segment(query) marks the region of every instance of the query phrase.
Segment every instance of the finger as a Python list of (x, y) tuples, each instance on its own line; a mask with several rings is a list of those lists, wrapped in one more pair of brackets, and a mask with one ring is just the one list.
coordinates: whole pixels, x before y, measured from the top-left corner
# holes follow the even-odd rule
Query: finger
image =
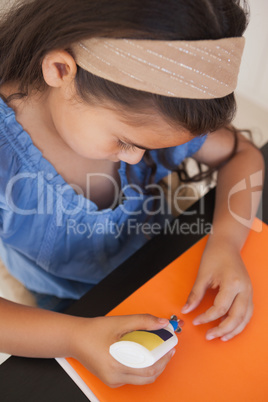
[(161, 371), (161, 373), (174, 355), (175, 353), (175, 349), (172, 349), (165, 355), (155, 363), (151, 366), (144, 368), (139, 369), (133, 368), (125, 367), (124, 374), (129, 374), (146, 377), (151, 377), (156, 374), (156, 373)]
[(125, 384), (138, 385), (146, 385), (154, 383), (158, 376), (158, 375), (151, 377), (146, 377), (131, 375), (126, 375), (122, 378)]
[(142, 369), (133, 369), (132, 373), (124, 374), (126, 375), (125, 379), (126, 379), (128, 384), (133, 384), (140, 385), (153, 383), (159, 375), (161, 375), (164, 370), (165, 370), (166, 366), (174, 355), (175, 351), (176, 350), (172, 350), (153, 365), (149, 367)]
[(253, 304), (251, 303), (248, 309), (247, 313), (243, 322), (236, 328), (231, 332), (227, 334), (222, 337), (221, 338), (222, 341), (227, 341), (231, 339), (235, 336), (242, 332), (246, 326), (249, 322), (252, 316), (253, 312)]
[(169, 324), (169, 320), (164, 318), (159, 318), (149, 314), (138, 314), (140, 315), (136, 315), (124, 316), (125, 323), (124, 328), (122, 325), (122, 330), (124, 333), (129, 332), (136, 330), (155, 330), (160, 329), (165, 327)]
[[(119, 364), (121, 366), (118, 370), (117, 368), (111, 373), (109, 375), (107, 380), (102, 379), (108, 386), (114, 388), (126, 384), (143, 385), (153, 383), (156, 379), (164, 370), (171, 357), (169, 356), (165, 357), (165, 359), (162, 358), (152, 366), (142, 369), (129, 368), (123, 365)], [(161, 363), (160, 361), (163, 359)]]
[(141, 385), (150, 384), (154, 382), (162, 373), (164, 371), (165, 367), (163, 367), (162, 370), (160, 370), (154, 371), (156, 370), (151, 370), (152, 375), (143, 376), (130, 374), (126, 375), (126, 377), (125, 378), (128, 384), (132, 384)]
[[(248, 316), (248, 312), (250, 314), (249, 319), (251, 317), (253, 309), (251, 306), (252, 302), (248, 300), (248, 296), (244, 294), (239, 294), (236, 298), (233, 305), (230, 309), (228, 316), (216, 327), (208, 331), (206, 335), (206, 339), (210, 340), (219, 337), (223, 337), (233, 331), (240, 326), (244, 326), (243, 325)], [(244, 327), (247, 324), (245, 323)]]
[(207, 281), (208, 280), (197, 279), (189, 295), (185, 305), (181, 308), (181, 313), (186, 314), (195, 309), (200, 303), (209, 285)]
[(223, 288), (225, 289), (220, 289), (214, 300), (214, 302), (213, 306), (209, 308), (206, 312), (196, 317), (193, 321), (193, 325), (198, 325), (210, 322), (218, 319), (219, 318), (224, 316), (229, 310), (232, 305), (237, 294), (237, 291), (232, 291), (231, 293), (229, 289)]

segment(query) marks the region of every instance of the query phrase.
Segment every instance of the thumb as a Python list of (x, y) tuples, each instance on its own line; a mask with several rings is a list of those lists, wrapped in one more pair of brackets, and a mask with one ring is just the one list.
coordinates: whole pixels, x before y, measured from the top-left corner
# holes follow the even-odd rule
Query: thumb
[(185, 305), (181, 308), (181, 313), (185, 314), (190, 312), (196, 308), (200, 303), (207, 289), (208, 285), (206, 281), (201, 279), (202, 278), (197, 278), (189, 295)]
[(139, 314), (135, 315), (127, 316), (128, 320), (127, 324), (125, 328), (126, 331), (129, 332), (136, 330), (155, 330), (160, 329), (165, 327), (169, 324), (169, 320), (164, 318), (159, 318), (149, 314)]

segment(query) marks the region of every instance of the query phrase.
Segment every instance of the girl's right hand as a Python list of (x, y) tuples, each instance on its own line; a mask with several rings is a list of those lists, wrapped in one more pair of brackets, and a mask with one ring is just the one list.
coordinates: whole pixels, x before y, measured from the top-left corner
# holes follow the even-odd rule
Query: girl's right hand
[(156, 379), (163, 371), (175, 352), (174, 349), (170, 351), (153, 365), (149, 367), (140, 369), (130, 368), (119, 363), (110, 355), (109, 350), (110, 345), (119, 340), (126, 333), (136, 330), (155, 330), (163, 328), (167, 326), (169, 322), (167, 319), (160, 319), (150, 315), (143, 315), (119, 316), (110, 317), (84, 318), (81, 319), (79, 328), (74, 328), (74, 341), (72, 347), (73, 352), (72, 356), (83, 364), (86, 368), (103, 381), (107, 385), (114, 388), (127, 384), (132, 384), (141, 385), (153, 383)]

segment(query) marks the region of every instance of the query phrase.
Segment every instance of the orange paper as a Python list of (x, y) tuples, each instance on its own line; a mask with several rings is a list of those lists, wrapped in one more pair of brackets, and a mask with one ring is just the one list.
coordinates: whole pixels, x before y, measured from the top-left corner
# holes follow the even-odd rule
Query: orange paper
[(216, 324), (214, 323), (198, 326), (192, 324), (192, 319), (212, 305), (215, 292), (208, 292), (201, 304), (194, 312), (182, 316), (179, 311), (184, 304), (195, 280), (200, 261), (207, 239), (203, 239), (196, 244), (114, 309), (109, 315), (116, 315), (140, 313), (149, 313), (162, 317), (168, 317), (175, 313), (184, 320), (185, 324), (179, 338), (176, 354), (168, 365), (163, 373), (154, 384), (141, 386), (128, 385), (115, 389), (111, 389), (90, 373), (79, 363), (72, 359), (67, 359), (101, 402), (129, 402), (133, 401), (150, 402), (167, 402), (171, 401), (192, 402), (266, 402), (268, 398), (268, 254), (268, 227), (264, 224), (260, 234), (252, 230), (242, 251), (242, 256), (250, 275), (253, 284), (254, 294), (254, 316), (243, 332), (228, 342), (224, 342), (218, 339), (210, 341), (205, 340), (205, 332)]

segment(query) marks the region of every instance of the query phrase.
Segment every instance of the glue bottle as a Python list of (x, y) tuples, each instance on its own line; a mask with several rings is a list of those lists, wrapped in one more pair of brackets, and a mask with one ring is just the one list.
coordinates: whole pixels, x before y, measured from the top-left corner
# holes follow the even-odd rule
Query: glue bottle
[(178, 339), (175, 332), (181, 332), (181, 326), (183, 325), (183, 321), (178, 319), (173, 315), (170, 320), (168, 326), (162, 329), (150, 331), (144, 330), (139, 330), (131, 332), (125, 335), (117, 342), (111, 345), (109, 350), (111, 355), (120, 363), (126, 366), (134, 368), (144, 368), (152, 365), (178, 344)]

